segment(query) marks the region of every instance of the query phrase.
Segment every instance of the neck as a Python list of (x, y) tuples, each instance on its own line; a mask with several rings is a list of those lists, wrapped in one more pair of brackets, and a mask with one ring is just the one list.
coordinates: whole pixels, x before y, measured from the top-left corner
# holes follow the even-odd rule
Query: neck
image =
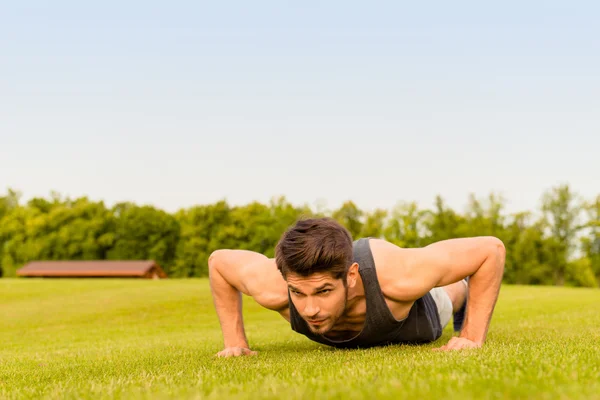
[(332, 340), (342, 340), (349, 339), (359, 334), (364, 327), (365, 316), (361, 310), (365, 310), (364, 303), (360, 304), (365, 301), (365, 292), (363, 282), (359, 275), (354, 285), (347, 288), (346, 305), (344, 311), (330, 331), (323, 336), (326, 338)]
[(365, 291), (362, 278), (359, 273), (356, 282), (352, 287), (348, 287), (346, 306), (345, 308), (344, 315), (350, 314), (357, 304), (365, 298)]

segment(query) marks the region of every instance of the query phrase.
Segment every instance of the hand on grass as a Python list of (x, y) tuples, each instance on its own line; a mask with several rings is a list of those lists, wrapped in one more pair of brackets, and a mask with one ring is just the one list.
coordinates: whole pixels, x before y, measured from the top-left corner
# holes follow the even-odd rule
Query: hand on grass
[(252, 356), (257, 354), (257, 352), (255, 351), (251, 351), (250, 349), (241, 347), (228, 347), (216, 354), (217, 357), (235, 357), (247, 355)]
[(476, 348), (480, 348), (482, 345), (468, 339), (459, 337), (452, 337), (449, 342), (445, 345), (438, 348), (432, 349), (435, 351), (445, 351), (456, 350)]

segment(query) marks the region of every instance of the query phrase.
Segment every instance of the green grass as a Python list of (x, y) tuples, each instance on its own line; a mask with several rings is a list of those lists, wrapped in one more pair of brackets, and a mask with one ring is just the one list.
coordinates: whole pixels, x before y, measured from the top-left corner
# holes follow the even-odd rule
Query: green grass
[(290, 330), (287, 322), (275, 313), (266, 311), (245, 297), (246, 329), (252, 348), (259, 351), (259, 356), (231, 359), (215, 359), (214, 354), (221, 349), (220, 329), (213, 308), (207, 280), (134, 281), (130, 280), (46, 280), (0, 279), (0, 398), (44, 398), (67, 399), (94, 398), (175, 398), (179, 399), (268, 398), (415, 398), (419, 399), (440, 398), (481, 399), (489, 398), (600, 399), (600, 290), (545, 287), (503, 286), (485, 347), (474, 351), (443, 353), (430, 351), (450, 339), (451, 332), (448, 328), (438, 342), (426, 346), (395, 346), (365, 350), (337, 350), (313, 343)]

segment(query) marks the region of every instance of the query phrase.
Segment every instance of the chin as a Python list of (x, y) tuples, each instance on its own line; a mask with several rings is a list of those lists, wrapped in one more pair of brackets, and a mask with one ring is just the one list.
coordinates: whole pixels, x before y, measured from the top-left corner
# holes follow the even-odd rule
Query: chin
[(308, 324), (309, 328), (313, 333), (322, 335), (325, 334), (331, 330), (331, 326), (329, 324), (316, 327), (312, 325), (310, 323)]

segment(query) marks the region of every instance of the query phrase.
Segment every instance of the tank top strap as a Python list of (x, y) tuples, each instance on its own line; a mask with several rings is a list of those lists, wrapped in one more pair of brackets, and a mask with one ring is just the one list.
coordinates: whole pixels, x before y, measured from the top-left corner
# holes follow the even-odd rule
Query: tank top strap
[(355, 242), (354, 251), (354, 259), (359, 265), (359, 269), (363, 284), (366, 297), (367, 308), (367, 312), (365, 324), (365, 333), (369, 334), (372, 329), (379, 329), (384, 325), (400, 323), (393, 316), (387, 304), (379, 283), (376, 268), (369, 241), (370, 238), (361, 238)]

